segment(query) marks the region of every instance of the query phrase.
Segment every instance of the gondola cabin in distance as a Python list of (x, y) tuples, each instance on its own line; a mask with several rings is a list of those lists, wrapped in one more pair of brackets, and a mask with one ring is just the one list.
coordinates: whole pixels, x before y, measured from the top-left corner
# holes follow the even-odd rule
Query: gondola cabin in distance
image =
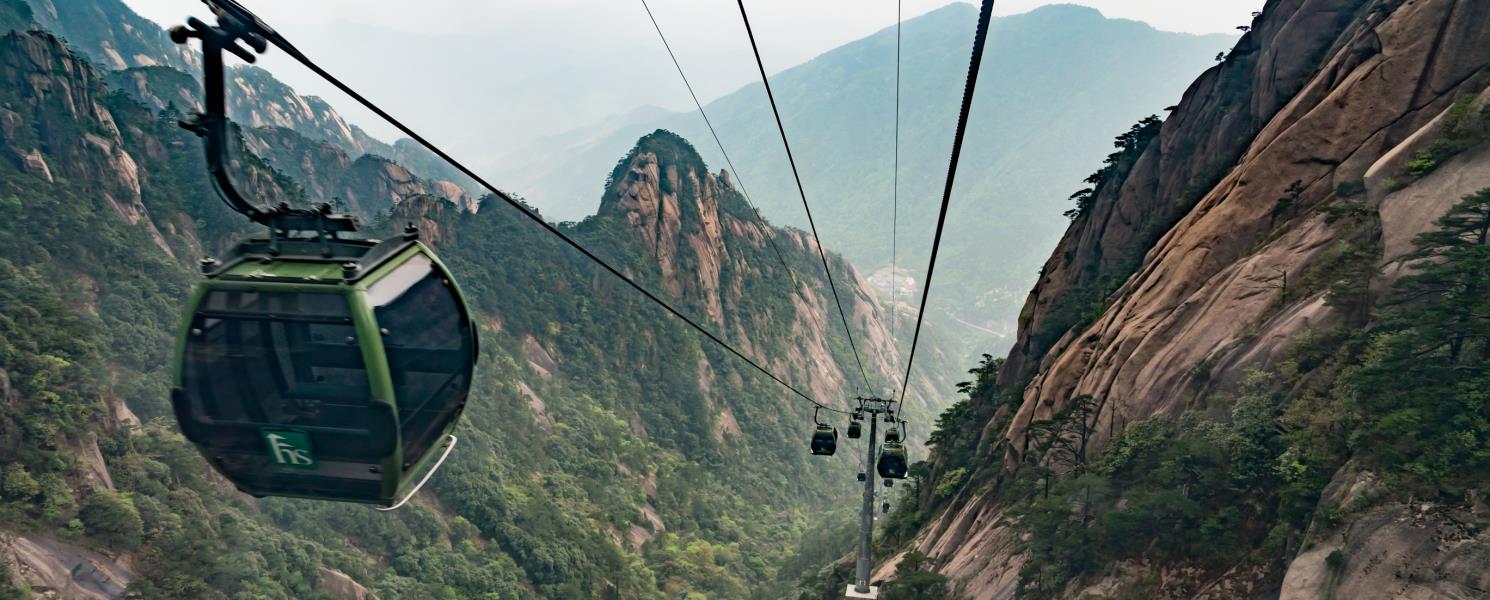
[(204, 279), (189, 299), (178, 342), (172, 405), (184, 434), (222, 474), (244, 492), (258, 496), (284, 496), (393, 505), (409, 491), (418, 473), (436, 468), (455, 439), (450, 435), (466, 403), (479, 344), (464, 300), (449, 273), (410, 227), (402, 237), (384, 241), (279, 236), (242, 242), (225, 261), (203, 260)]

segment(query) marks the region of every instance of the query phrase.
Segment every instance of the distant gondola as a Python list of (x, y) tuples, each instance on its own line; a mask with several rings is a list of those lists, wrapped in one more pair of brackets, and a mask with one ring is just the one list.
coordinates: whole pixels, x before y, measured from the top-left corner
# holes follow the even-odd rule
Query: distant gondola
[(824, 424), (818, 424), (815, 429), (810, 445), (812, 454), (817, 455), (832, 456), (836, 450), (837, 433), (835, 429), (828, 425)]

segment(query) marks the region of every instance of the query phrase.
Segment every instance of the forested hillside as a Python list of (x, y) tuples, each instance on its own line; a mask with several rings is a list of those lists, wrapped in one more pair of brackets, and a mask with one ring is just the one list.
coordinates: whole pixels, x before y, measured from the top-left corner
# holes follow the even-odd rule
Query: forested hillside
[(1487, 424), (1486, 261), (1490, 229), (1490, 4), (1472, 0), (1272, 0), (1222, 62), (1197, 79), (1167, 118), (1144, 119), (1125, 134), (1073, 208), (1071, 225), (1044, 268), (1021, 313), (1019, 340), (1007, 358), (989, 358), (931, 437), (936, 449), (917, 502), (903, 505), (905, 519), (920, 525), (881, 576), (925, 584), (926, 597), (1009, 598), (1476, 598), (1489, 596), (1490, 531), (1485, 520), (1490, 429)]
[[(207, 181), (198, 138), (176, 126), (181, 104), (143, 98), (129, 71), (110, 74), (46, 31), (26, 31), (37, 18), (18, 0), (0, 0), (0, 23), (17, 28), (0, 39), (0, 362), (0, 597), (197, 598), (574, 598), (774, 597), (778, 577), (796, 578), (803, 552), (837, 554), (845, 547), (802, 546), (803, 535), (853, 492), (854, 456), (812, 460), (805, 449), (811, 412), (799, 401), (490, 197), (478, 206), (384, 158), (359, 153), (291, 126), (242, 128), (240, 185), (264, 203), (338, 200), (369, 218), (374, 236), (413, 221), (456, 273), (477, 311), (483, 342), (475, 389), (451, 460), (411, 505), (389, 515), (358, 506), (244, 497), (215, 475), (178, 433), (167, 403), (171, 339), (199, 257), (216, 253), (249, 228), (216, 198)], [(835, 320), (810, 237), (757, 222), (726, 174), (711, 172), (687, 141), (664, 131), (645, 136), (605, 177), (600, 214), (564, 230), (827, 404), (842, 405), (859, 390), (846, 339)], [(889, 390), (902, 359), (888, 341), (883, 312), (852, 266), (830, 254), (873, 384)], [(940, 408), (946, 360), (934, 347), (923, 348), (906, 418), (923, 423)]]

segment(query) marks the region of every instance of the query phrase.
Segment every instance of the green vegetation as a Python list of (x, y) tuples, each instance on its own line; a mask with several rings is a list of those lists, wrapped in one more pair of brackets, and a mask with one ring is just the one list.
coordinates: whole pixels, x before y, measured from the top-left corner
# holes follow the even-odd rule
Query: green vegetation
[(129, 496), (107, 489), (99, 489), (93, 491), (82, 503), (79, 512), (79, 517), (86, 532), (113, 547), (127, 550), (139, 547), (143, 533), (143, 522), (137, 508)]
[(1163, 120), (1156, 115), (1150, 115), (1134, 125), (1127, 131), (1115, 138), (1114, 146), (1118, 150), (1110, 154), (1103, 161), (1103, 167), (1082, 181), (1094, 187), (1081, 190), (1073, 194), (1069, 199), (1075, 201), (1076, 206), (1062, 214), (1074, 221), (1089, 214), (1093, 200), (1101, 189), (1120, 187), (1126, 176), (1127, 172), (1162, 130)]
[[(1031, 558), (1021, 571), (1021, 590), (1027, 597), (1040, 598), (1060, 595), (1070, 581), (1118, 561), (1145, 559), (1221, 571), (1245, 562), (1267, 565), (1290, 553), (1290, 540), (1308, 525), (1314, 501), (1325, 481), (1280, 467), (1279, 457), (1286, 452), (1286, 440), (1277, 427), (1279, 401), (1265, 373), (1254, 372), (1227, 415), (1203, 416), (1193, 413), (1178, 424), (1163, 416), (1131, 424), (1086, 466), (1062, 464), (1059, 452), (1046, 452), (1037, 464), (1046, 468), (1023, 470), (1010, 486), (1037, 484), (1046, 491), (1023, 502), (1019, 525), (1031, 534), (1025, 547)], [(1080, 431), (1079, 419), (1088, 411), (1067, 409), (1052, 421), (1079, 420), (1063, 429)]]
[(1441, 135), (1426, 148), (1415, 152), (1412, 159), (1405, 167), (1405, 173), (1387, 181), (1388, 192), (1407, 186), (1414, 180), (1432, 173), (1443, 163), (1463, 152), (1490, 140), (1490, 103), (1478, 110), (1474, 109), (1476, 95), (1468, 94), (1457, 99), (1444, 116)]
[(1395, 484), (1420, 496), (1458, 498), (1490, 490), (1484, 486), (1490, 471), (1490, 408), (1485, 404), (1490, 384), (1490, 328), (1482, 317), (1490, 307), (1490, 270), (1490, 193), (1490, 188), (1464, 198), (1437, 222), (1440, 228), (1415, 239), (1415, 251), (1407, 257), (1410, 273), (1399, 280), (1395, 297), (1383, 307), (1381, 321), (1370, 337), (1361, 364), (1342, 376), (1343, 394), (1362, 420), (1352, 439), (1352, 447), (1393, 480)]
[(923, 569), (928, 559), (926, 555), (918, 551), (912, 551), (905, 555), (897, 567), (895, 579), (884, 586), (882, 591), (886, 600), (943, 600), (949, 597), (946, 588), (948, 580), (945, 576)]

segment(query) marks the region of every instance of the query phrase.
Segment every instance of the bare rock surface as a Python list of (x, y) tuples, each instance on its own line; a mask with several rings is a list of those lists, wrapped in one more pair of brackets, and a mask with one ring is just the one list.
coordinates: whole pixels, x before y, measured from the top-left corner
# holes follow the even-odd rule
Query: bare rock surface
[(1352, 516), (1346, 526), (1317, 545), (1302, 552), (1290, 565), (1279, 596), (1280, 600), (1326, 600), (1330, 598), (1388, 598), (1410, 600), (1442, 600), (1490, 597), (1490, 533), (1467, 524), (1464, 517), (1428, 504), (1413, 505), (1394, 503), (1372, 508)]
[[(1481, 146), (1443, 163), (1430, 175), (1386, 183), (1405, 174), (1405, 160), (1440, 137), (1444, 113), (1459, 99), (1477, 96), (1478, 107), (1490, 93), (1490, 3), (1476, 0), (1272, 0), (1223, 63), (1206, 72), (1189, 88), (1156, 137), (1137, 157), (1118, 165), (1119, 184), (1102, 187), (1087, 214), (1077, 218), (1053, 253), (1023, 310), (1019, 338), (999, 376), (1000, 385), (1024, 390), (1008, 429), (985, 429), (983, 447), (999, 449), (985, 460), (1010, 466), (1025, 458), (1029, 422), (1049, 417), (1075, 397), (1089, 394), (1099, 402), (1097, 448), (1128, 423), (1157, 415), (1180, 415), (1199, 395), (1236, 383), (1246, 368), (1273, 364), (1296, 335), (1341, 318), (1320, 294), (1282, 296), (1275, 282), (1285, 275), (1294, 281), (1318, 263), (1344, 232), (1342, 223), (1324, 215), (1323, 206), (1346, 199), (1378, 209), (1386, 265), (1462, 196), (1490, 185), (1490, 148)], [(1490, 541), (1431, 511), (1425, 516), (1406, 506), (1383, 506), (1348, 517), (1336, 545), (1345, 555), (1344, 569), (1328, 576), (1336, 598), (1486, 598), (1481, 566)], [(999, 598), (1011, 594), (1021, 560), (1019, 546), (996, 502), (975, 495), (958, 501), (923, 530), (915, 543), (971, 598)], [(1305, 552), (1290, 571), (1284, 597), (1314, 599), (1324, 581), (1322, 543)], [(1218, 587), (1166, 572), (1166, 590), (1192, 589), (1187, 597), (1226, 597), (1245, 573)], [(1073, 297), (1077, 307), (1099, 302), (1105, 309), (1087, 325), (1069, 316)]]
[[(843, 373), (835, 366), (833, 345), (843, 332), (838, 310), (822, 276), (817, 243), (809, 234), (793, 229), (771, 229), (752, 215), (726, 172), (711, 173), (693, 151), (679, 152), (680, 137), (662, 132), (649, 136), (615, 169), (597, 215), (625, 223), (645, 252), (657, 262), (665, 295), (699, 304), (698, 320), (729, 332), (726, 338), (748, 355), (759, 357), (768, 369), (808, 386), (804, 391), (817, 398), (833, 398), (832, 405), (863, 391), (858, 372)], [(829, 253), (829, 261), (868, 376), (895, 382), (904, 359), (891, 340), (888, 315), (871, 292), (867, 281), (847, 262)], [(741, 305), (762, 292), (746, 290), (771, 275), (792, 282), (768, 293), (789, 297), (789, 312), (784, 315)], [(765, 352), (751, 345), (756, 331), (769, 329), (781, 321), (789, 322), (791, 343), (781, 351)], [(906, 400), (914, 410), (925, 409), (938, 390), (951, 385), (915, 376)], [(714, 437), (721, 440), (735, 437), (738, 426), (728, 411), (715, 423)], [(806, 258), (795, 271), (782, 266), (783, 259), (795, 262), (794, 255)], [(929, 352), (917, 360), (946, 362), (946, 357)], [(700, 368), (700, 381), (707, 383), (712, 375)], [(773, 242), (785, 257), (777, 257)]]
[(9, 554), (23, 582), (44, 596), (82, 600), (114, 600), (122, 598), (129, 583), (134, 576), (127, 564), (102, 554), (38, 534), (22, 534), (9, 539), (9, 547), (0, 547)]
[(336, 600), (377, 600), (378, 596), (345, 573), (338, 570), (322, 566), (319, 570), (318, 590)]
[[(1230, 171), (1148, 251), (1138, 271), (1122, 286), (1105, 314), (1081, 332), (1070, 331), (1043, 359), (1008, 435), (1016, 451), (1022, 449), (1024, 427), (1033, 419), (1046, 418), (1072, 397), (1090, 393), (1102, 403), (1102, 438), (1112, 433), (1117, 424), (1182, 410), (1189, 396), (1191, 369), (1216, 350), (1249, 336), (1243, 333), (1272, 309), (1277, 295), (1265, 292), (1265, 280), (1280, 271), (1297, 274), (1308, 268), (1340, 233), (1317, 213), (1278, 226), (1273, 220), (1276, 206), (1296, 182), (1304, 189), (1297, 202), (1312, 206), (1332, 196), (1340, 182), (1358, 179), (1365, 174), (1340, 172), (1341, 166), (1363, 153), (1379, 157), (1428, 124), (1463, 94), (1481, 92), (1490, 82), (1490, 46), (1470, 41), (1490, 39), (1490, 4), (1445, 1), (1404, 4), (1373, 27), (1346, 26), (1336, 43), (1337, 52), (1262, 128)], [(1166, 127), (1159, 147), (1138, 160), (1140, 166), (1160, 151), (1171, 136), (1184, 137), (1184, 102)], [(1292, 18), (1310, 20), (1328, 2), (1302, 2)], [(1136, 190), (1115, 201), (1154, 204), (1168, 200)], [(1397, 227), (1391, 213), (1383, 213), (1383, 229), (1414, 235), (1413, 227)], [(1271, 105), (1271, 98), (1254, 96), (1254, 105)], [(1258, 76), (1273, 78), (1277, 73), (1261, 68)], [(1469, 28), (1474, 34), (1454, 35), (1458, 28)], [(1463, 20), (1467, 13), (1482, 13), (1479, 19)], [(1086, 223), (1076, 222), (1072, 233), (1084, 230)], [(1439, 175), (1446, 178), (1460, 169), (1449, 169)], [(1465, 46), (1444, 46), (1452, 38)], [(1355, 3), (1339, 2), (1338, 11)], [(1062, 264), (1059, 248), (1053, 262)], [(1045, 292), (1037, 287), (1032, 300)]]

